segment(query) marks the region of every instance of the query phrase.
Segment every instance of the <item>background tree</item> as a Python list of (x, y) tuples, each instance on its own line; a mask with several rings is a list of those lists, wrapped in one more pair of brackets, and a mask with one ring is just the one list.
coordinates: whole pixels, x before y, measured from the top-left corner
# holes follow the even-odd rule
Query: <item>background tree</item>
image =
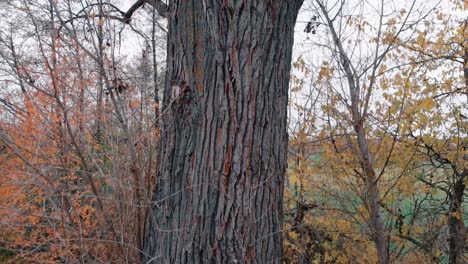
[[(321, 56), (310, 56), (305, 52), (295, 66), (306, 74), (293, 83), (294, 94), (305, 93), (305, 97), (293, 103), (292, 118), (299, 116), (292, 124), (299, 128), (293, 133), (290, 149), (291, 159), (295, 160), (290, 172), (291, 203), (288, 207), (290, 215), (286, 231), (290, 231), (286, 246), (288, 257), (297, 261), (314, 261), (334, 263), (345, 263), (354, 259), (364, 259), (370, 262), (385, 261), (385, 255), (390, 256), (389, 260), (413, 262), (425, 258), (427, 262), (444, 261), (444, 247), (448, 246), (444, 241), (445, 221), (438, 216), (448, 213), (439, 203), (452, 195), (443, 194), (416, 180), (423, 175), (441, 180), (440, 162), (436, 162), (437, 169), (431, 171), (420, 150), (413, 147), (415, 142), (408, 132), (408, 121), (419, 134), (423, 129), (435, 132), (430, 135), (423, 132), (431, 142), (440, 141), (443, 133), (446, 140), (459, 143), (451, 145), (460, 165), (460, 155), (463, 151), (462, 143), (455, 131), (463, 132), (463, 122), (454, 122), (463, 106), (456, 100), (449, 101), (437, 111), (427, 109), (436, 106), (428, 89), (424, 89), (420, 81), (429, 71), (414, 62), (425, 60), (416, 59), (404, 46), (421, 41), (421, 31), (425, 41), (435, 41), (435, 28), (425, 30), (437, 14), (436, 10), (415, 1), (405, 7), (401, 6), (397, 9), (390, 3), (383, 3), (370, 7), (363, 3), (317, 2), (310, 9), (310, 22), (306, 22), (303, 28), (311, 34), (305, 42), (316, 55), (319, 49)], [(443, 30), (454, 32), (454, 41), (464, 35), (463, 30), (456, 30), (452, 23), (459, 24), (446, 16), (438, 15), (440, 19), (433, 24), (451, 24)], [(364, 167), (365, 144), (368, 148), (374, 172), (377, 177), (368, 184), (369, 176)], [(447, 79), (451, 83), (459, 83), (458, 78), (438, 72), (430, 74)], [(388, 246), (379, 247), (375, 237), (379, 232), (384, 238)], [(381, 219), (383, 228), (379, 231), (374, 218), (377, 214)], [(360, 142), (356, 126), (362, 126), (365, 133)], [(370, 187), (377, 188), (377, 194), (370, 200)], [(375, 252), (368, 245), (371, 240), (377, 245)], [(443, 109), (454, 109), (455, 112), (443, 114)], [(379, 209), (372, 215), (372, 206)], [(454, 72), (451, 65), (446, 72)], [(451, 166), (445, 164), (445, 172)], [(397, 86), (407, 88), (397, 90)], [(420, 126), (414, 127), (418, 121)], [(455, 230), (465, 230), (459, 227)]]
[[(447, 8), (436, 10), (433, 20), (426, 21), (423, 26), (415, 32), (415, 37), (412, 41), (406, 42), (399, 40), (400, 48), (395, 55), (395, 61), (405, 62), (404, 66), (400, 67), (403, 73), (409, 73), (395, 78), (409, 84), (413, 87), (402, 88), (402, 82), (387, 82), (401, 90), (407, 90), (416, 96), (412, 97), (409, 104), (414, 107), (408, 107), (405, 111), (406, 118), (402, 121), (407, 130), (406, 144), (414, 149), (417, 154), (419, 163), (414, 165), (417, 172), (417, 179), (436, 194), (434, 198), (441, 209), (441, 232), (437, 233), (440, 241), (440, 251), (447, 253), (442, 259), (449, 263), (462, 263), (467, 261), (465, 246), (466, 234), (465, 225), (466, 213), (463, 207), (465, 196), (466, 183), (468, 175), (466, 149), (467, 125), (466, 108), (468, 97), (468, 73), (467, 69), (468, 57), (468, 21), (459, 13), (466, 8), (456, 1), (448, 4), (451, 13), (447, 13)], [(444, 234), (445, 230), (444, 226), (448, 227), (448, 237)]]

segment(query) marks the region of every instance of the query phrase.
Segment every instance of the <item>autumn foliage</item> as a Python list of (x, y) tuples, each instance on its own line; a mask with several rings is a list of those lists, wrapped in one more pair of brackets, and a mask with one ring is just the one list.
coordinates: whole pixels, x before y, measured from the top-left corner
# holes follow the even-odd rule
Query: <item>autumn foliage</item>
[[(319, 60), (309, 58), (306, 50), (293, 64), (297, 72), (292, 80), (291, 111), (296, 114), (290, 117), (290, 165), (286, 193), (285, 253), (288, 263), (463, 263), (467, 261), (466, 231), (467, 217), (466, 188), (468, 180), (467, 159), (467, 118), (466, 114), (468, 83), (468, 25), (466, 19), (457, 16), (467, 7), (456, 1), (445, 1), (445, 7), (435, 6), (429, 10), (420, 9), (417, 1), (411, 6), (402, 6), (395, 10), (383, 3), (376, 12), (388, 13), (371, 23), (361, 13), (342, 13), (330, 5), (321, 9), (322, 1), (314, 1), (310, 12), (321, 19), (316, 26), (316, 34), (310, 34), (304, 45), (310, 45), (315, 53), (321, 51)], [(379, 248), (379, 235), (386, 241), (387, 247)], [(371, 215), (374, 207), (379, 207), (378, 215)], [(379, 231), (379, 219), (383, 223)]]
[[(49, 35), (37, 34), (37, 47), (16, 47), (13, 42), (3, 42), (2, 60), (12, 67), (2, 69), (9, 74), (2, 97), (10, 103), (0, 110), (0, 260), (9, 263), (135, 263), (139, 258), (146, 213), (154, 180), (156, 144), (159, 132), (154, 122), (157, 105), (151, 92), (135, 89), (140, 81), (138, 75), (124, 74), (125, 69), (136, 73), (135, 68), (147, 67), (144, 62), (123, 64), (116, 62), (109, 50), (103, 50), (101, 68), (103, 72), (96, 70), (96, 62), (89, 58), (81, 44), (53, 29)], [(119, 91), (113, 88), (113, 79), (124, 78), (128, 89)], [(2, 40), (9, 35), (2, 31)], [(96, 27), (104, 26), (96, 20)], [(33, 51), (34, 55), (26, 53)]]

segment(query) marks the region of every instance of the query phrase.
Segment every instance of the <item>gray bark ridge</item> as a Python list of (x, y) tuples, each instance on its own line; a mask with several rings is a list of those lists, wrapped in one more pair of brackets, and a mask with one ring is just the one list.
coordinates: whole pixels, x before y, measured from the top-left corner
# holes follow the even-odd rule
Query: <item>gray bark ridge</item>
[[(169, 4), (168, 21), (169, 25), (166, 80), (163, 106), (167, 111), (162, 120), (161, 167), (158, 176), (143, 256), (143, 263), (281, 263), (282, 253), (282, 200), (286, 167), (288, 88), (295, 22), (302, 0), (238, 0), (198, 1), (173, 1)], [(177, 97), (173, 98), (173, 87), (177, 87)]]

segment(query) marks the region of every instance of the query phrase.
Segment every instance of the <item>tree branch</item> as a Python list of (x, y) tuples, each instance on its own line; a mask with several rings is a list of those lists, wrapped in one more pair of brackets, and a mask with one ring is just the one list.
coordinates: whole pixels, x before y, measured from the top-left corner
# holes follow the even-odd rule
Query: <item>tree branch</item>
[[(124, 23), (130, 23), (132, 15), (142, 6), (147, 3), (153, 6), (156, 10), (160, 16), (166, 18), (168, 10), (168, 5), (161, 0), (137, 0), (128, 10), (127, 12), (122, 11), (114, 5), (108, 4), (114, 11), (112, 12), (118, 12), (121, 16), (112, 15), (108, 14), (100, 15), (96, 14), (92, 14), (93, 17), (101, 18), (114, 19), (120, 21)], [(58, 31), (60, 31), (62, 27), (66, 24), (71, 22), (77, 19), (88, 18), (91, 16), (85, 12), (85, 10), (92, 7), (101, 4), (90, 4), (78, 12), (77, 15), (67, 20), (62, 22)], [(83, 15), (80, 13), (86, 13)]]
[(162, 0), (139, 0), (133, 4), (129, 9), (124, 16), (128, 23), (129, 20), (130, 22), (131, 17), (136, 10), (140, 8), (143, 4), (147, 3), (153, 6), (156, 10), (160, 16), (165, 18), (167, 17), (168, 7)]

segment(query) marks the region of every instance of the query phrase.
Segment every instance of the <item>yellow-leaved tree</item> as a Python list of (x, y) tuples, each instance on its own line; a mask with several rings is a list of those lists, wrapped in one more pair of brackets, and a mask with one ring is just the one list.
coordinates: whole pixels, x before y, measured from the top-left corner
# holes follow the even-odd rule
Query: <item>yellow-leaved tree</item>
[(300, 263), (307, 261), (321, 263), (391, 263), (440, 262), (463, 263), (465, 231), (463, 198), (466, 181), (466, 103), (467, 45), (466, 20), (456, 16), (464, 10), (458, 3), (451, 4), (453, 16), (449, 16), (446, 9), (436, 5), (429, 8), (419, 1), (412, 1), (403, 6), (382, 1), (369, 6), (364, 3), (350, 4), (315, 1), (310, 7), (312, 20), (307, 25), (313, 33), (306, 42), (316, 54), (319, 49), (321, 55), (309, 58), (305, 54), (295, 63), (300, 76), (293, 82), (290, 124), (291, 129), (289, 182), (287, 212), (289, 212), (286, 248), (290, 261)]

